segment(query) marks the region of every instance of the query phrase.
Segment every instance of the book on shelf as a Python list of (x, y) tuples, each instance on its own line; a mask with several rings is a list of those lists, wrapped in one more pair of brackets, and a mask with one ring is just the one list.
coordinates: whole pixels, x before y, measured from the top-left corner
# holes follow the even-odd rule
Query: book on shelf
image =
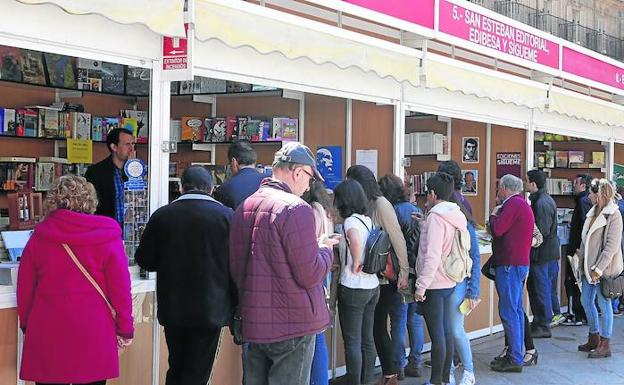
[(568, 166), (568, 152), (566, 151), (555, 151), (555, 167), (560, 168), (567, 168)]
[(555, 166), (555, 151), (551, 150), (549, 150), (545, 152), (545, 168), (554, 168)]
[(562, 178), (546, 178), (546, 190), (549, 194), (554, 195), (573, 195), (573, 184), (570, 180)]
[(595, 152), (592, 152), (592, 167), (599, 168), (604, 168), (605, 166), (605, 152), (603, 151), (599, 151)]
[(540, 168), (544, 168), (546, 163), (546, 156), (545, 152), (535, 152), (534, 155), (534, 167)]
[(16, 132), (16, 136), (37, 137), (38, 114), (36, 110), (24, 108), (16, 110), (17, 117)]
[(57, 157), (39, 157), (38, 160), (38, 162), (46, 162), (62, 164), (70, 164), (68, 160), (69, 159)]
[(238, 122), (237, 118), (234, 116), (227, 116), (226, 119), (226, 141), (231, 141), (235, 139), (236, 139)]
[(88, 59), (78, 58), (78, 79), (77, 86), (79, 90), (97, 91), (102, 92), (102, 62), (100, 61)]
[(180, 95), (186, 95), (197, 94), (201, 93), (201, 81), (199, 77), (195, 75), (194, 80), (182, 81), (180, 81), (179, 92)]
[(0, 58), (3, 58), (0, 61), (0, 80), (5, 80), (21, 82), (23, 80), (22, 77), (21, 63), (22, 59), (22, 52), (20, 48), (11, 47), (7, 46), (0, 46)]
[(283, 118), (281, 122), (282, 128), (282, 141), (298, 141), (298, 119), (288, 118)]
[(225, 93), (227, 90), (226, 80), (216, 79), (211, 78), (201, 77), (200, 84), (200, 93)]
[(245, 116), (238, 116), (237, 119), (236, 137), (237, 139), (241, 139), (250, 140), (251, 138), (248, 129), (249, 117)]
[(169, 140), (172, 142), (176, 143), (181, 141), (181, 120), (177, 120), (173, 119), (171, 120), (170, 121), (170, 131)]
[(432, 132), (415, 132), (411, 133), (405, 134), (405, 154), (409, 156), (412, 155), (431, 155), (444, 154), (448, 153), (448, 141), (445, 135)]
[(569, 168), (578, 168), (576, 169), (590, 168), (590, 164), (588, 163), (570, 163), (569, 166)]
[(227, 80), (229, 81), (226, 81), (226, 92), (229, 93), (252, 92), (252, 84), (240, 82), (231, 81)]
[(105, 130), (104, 127), (104, 118), (100, 117), (92, 117), (91, 135), (91, 139), (94, 141), (103, 141), (103, 135)]
[(34, 184), (34, 166), (35, 164), (32, 160), (36, 158), (23, 158), (30, 160), (26, 162), (22, 162), (13, 160), (4, 160), (2, 159), (13, 158), (15, 159), (19, 157), (0, 157), (0, 182), (3, 190), (14, 191), (18, 191), (32, 189)]
[(127, 66), (126, 69), (126, 94), (129, 95), (142, 96), (149, 95), (150, 85), (150, 70), (148, 69), (139, 67)]
[(72, 133), (71, 138), (78, 139), (89, 140), (91, 137), (91, 114), (87, 113), (79, 112), (70, 112), (70, 117), (71, 131)]
[(102, 140), (106, 142), (107, 136), (107, 134), (112, 130), (120, 127), (120, 119), (117, 117), (104, 117), (103, 120), (103, 127), (104, 129), (102, 135)]
[(203, 119), (203, 128), (202, 133), (203, 137), (200, 138), (200, 141), (205, 142), (211, 142), (212, 140), (213, 119), (208, 117)]
[(7, 156), (5, 157), (0, 157), (0, 162), (4, 162), (23, 163), (34, 163), (36, 162), (36, 158), (30, 157), (21, 157), (11, 156)]
[(26, 83), (41, 85), (47, 85), (43, 60), (43, 56), (41, 52), (23, 49), (22, 52), (21, 68), (23, 81)]
[(55, 163), (45, 162), (38, 162), (35, 168), (35, 172), (34, 189), (38, 191), (46, 191), (50, 190), (56, 176), (56, 170), (57, 166)]
[[(120, 114), (122, 121), (126, 119), (135, 119), (132, 121), (128, 121), (131, 126), (132, 126), (135, 138), (137, 139), (137, 143), (148, 143), (149, 133), (149, 117), (147, 111), (135, 110), (121, 110)], [(137, 122), (135, 127), (134, 122)]]
[(181, 120), (181, 141), (191, 141), (193, 142), (200, 141), (204, 136), (203, 130), (204, 126), (202, 118), (196, 117), (184, 116)]
[(123, 94), (125, 91), (125, 70), (124, 65), (113, 63), (106, 62), (102, 62), (101, 72), (102, 86), (102, 91), (108, 93)]
[(39, 107), (38, 110), (38, 136), (41, 137), (51, 138), (55, 138), (59, 137), (59, 110), (52, 108), (47, 108)]
[(282, 128), (281, 119), (283, 118), (277, 117), (273, 117), (272, 122), (271, 131), (268, 137), (268, 140), (272, 141), (270, 140), (278, 141), (282, 139)]
[(568, 161), (570, 165), (575, 164), (580, 164), (584, 163), (585, 160), (584, 151), (568, 151)]
[(63, 55), (47, 53), (44, 53), (46, 68), (48, 73), (49, 85), (59, 87), (74, 89), (77, 87), (76, 73), (77, 67), (77, 59), (74, 57)]
[(213, 118), (211, 121), (212, 125), (211, 136), (211, 141), (216, 142), (225, 142), (227, 138), (227, 123), (225, 118)]
[(13, 109), (4, 108), (0, 108), (0, 133), (3, 135), (16, 135), (16, 111)]

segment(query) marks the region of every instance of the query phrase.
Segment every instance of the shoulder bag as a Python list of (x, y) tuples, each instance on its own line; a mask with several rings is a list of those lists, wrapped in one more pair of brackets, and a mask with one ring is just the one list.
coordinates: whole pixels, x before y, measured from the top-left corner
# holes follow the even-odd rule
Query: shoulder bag
[[(613, 277), (604, 277), (604, 276), (600, 278), (600, 286), (602, 295), (606, 298), (610, 298), (612, 299), (620, 297), (624, 294), (624, 276), (621, 272), (620, 275)], [(605, 235), (608, 229), (609, 214), (604, 214), (607, 221), (607, 225), (603, 231), (601, 244), (603, 251), (605, 246)]]
[(117, 315), (115, 310), (107, 298), (98, 284), (95, 280), (79, 261), (71, 249), (68, 244), (64, 243), (62, 245), (65, 250), (71, 259), (85, 277), (91, 284), (99, 294), (105, 302), (108, 307), (112, 317), (116, 321)]

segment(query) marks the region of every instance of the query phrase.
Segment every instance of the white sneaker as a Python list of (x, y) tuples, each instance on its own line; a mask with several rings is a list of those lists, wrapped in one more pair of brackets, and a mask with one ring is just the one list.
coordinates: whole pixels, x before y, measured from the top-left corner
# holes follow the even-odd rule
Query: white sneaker
[(449, 385), (454, 385), (456, 384), (455, 379), (454, 373), (454, 369), (455, 368), (451, 367), (449, 377)]
[(473, 372), (464, 371), (461, 383), (458, 385), (474, 385), (476, 382), (475, 376)]

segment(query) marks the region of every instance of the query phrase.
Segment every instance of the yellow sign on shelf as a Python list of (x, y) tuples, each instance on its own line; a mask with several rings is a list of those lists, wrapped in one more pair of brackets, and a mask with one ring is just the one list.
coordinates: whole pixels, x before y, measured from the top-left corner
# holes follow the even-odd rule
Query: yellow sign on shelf
[(67, 158), (70, 163), (85, 163), (89, 164), (93, 163), (93, 143), (91, 140), (81, 139), (73, 139), (67, 138)]

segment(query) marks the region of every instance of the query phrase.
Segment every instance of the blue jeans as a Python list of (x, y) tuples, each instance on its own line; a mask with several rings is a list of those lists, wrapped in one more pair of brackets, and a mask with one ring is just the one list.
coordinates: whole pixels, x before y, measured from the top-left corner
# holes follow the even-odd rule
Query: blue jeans
[(316, 341), (312, 364), (310, 381), (310, 385), (328, 385), (328, 375), (329, 363), (327, 347), (324, 333), (323, 332), (316, 334)]
[(431, 340), (431, 355), (432, 365), (430, 383), (435, 384), (448, 383), (454, 348), (454, 340), (451, 329), (451, 318), (449, 312), (451, 298), (454, 288), (446, 289), (430, 289), (426, 290), (425, 295), (426, 299), (423, 303), (423, 314)]
[(551, 290), (552, 292), (552, 284), (550, 272), (552, 263), (557, 264), (557, 261), (550, 261), (542, 264), (530, 264), (529, 273), (527, 281), (527, 287), (529, 295), (529, 300), (532, 312), (534, 316), (533, 325), (541, 327), (543, 329), (549, 330), (553, 315)]
[(421, 354), (424, 342), (424, 336), (423, 319), (422, 315), (416, 313), (417, 303), (406, 304), (401, 302), (400, 296), (397, 297), (390, 313), (390, 319), (391, 337), (394, 344), (396, 366), (403, 369), (408, 363), (408, 359), (405, 355), (405, 344), (406, 330), (409, 334), (409, 343), (410, 349), (409, 358), (409, 362), (418, 367), (422, 367), (422, 361)]
[[(606, 338), (611, 338), (613, 326), (613, 309), (611, 303), (611, 299), (603, 296), (600, 288), (600, 284), (590, 284), (583, 274), (582, 279), (582, 285), (581, 302), (586, 314), (590, 333), (600, 333), (600, 336)], [(601, 315), (599, 316), (595, 303), (596, 299), (601, 310)]]
[(561, 314), (561, 308), (558, 293), (558, 287), (557, 282), (558, 284), (559, 266), (559, 260), (554, 260), (553, 263), (549, 264), (548, 271), (551, 283), (551, 303), (553, 315)]
[(474, 368), (469, 338), (466, 333), (464, 327), (464, 317), (459, 308), (465, 298), (467, 286), (467, 281), (465, 280), (462, 282), (457, 284), (448, 303), (448, 307), (447, 311), (450, 316), (451, 324), (451, 330), (454, 340), (454, 348), (464, 366), (464, 370), (474, 373)]
[(524, 283), (528, 273), (529, 266), (496, 266), (495, 284), (499, 298), (498, 308), (500, 317), (503, 324), (505, 334), (509, 343), (509, 350), (508, 354), (514, 364), (522, 365), (523, 361), (524, 351), (523, 347), (524, 335), (524, 316), (522, 296)]
[(310, 374), (316, 335), (307, 335), (282, 341), (271, 343), (249, 343), (246, 358), (246, 385), (308, 385), (310, 380)]

